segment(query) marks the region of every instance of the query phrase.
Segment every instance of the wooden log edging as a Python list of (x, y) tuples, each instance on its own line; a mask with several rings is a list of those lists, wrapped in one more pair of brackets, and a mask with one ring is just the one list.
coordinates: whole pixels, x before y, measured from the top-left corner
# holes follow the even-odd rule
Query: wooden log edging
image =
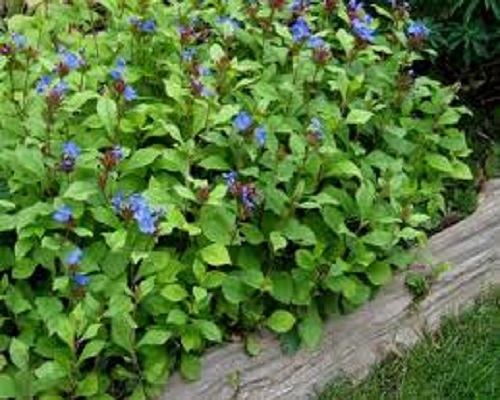
[(366, 375), (372, 366), (384, 358), (392, 349), (413, 344), (421, 338), (424, 331), (437, 329), (443, 316), (454, 314), (468, 306), (490, 286), (500, 284), (500, 179), (488, 183), (480, 201), (479, 209), (468, 218), (432, 237), (427, 248), (422, 253), (427, 260), (432, 259), (432, 264), (446, 262), (452, 264), (452, 269), (441, 276), (433, 286), (431, 293), (416, 307), (404, 284), (404, 278), (401, 274), (370, 302), (353, 314), (339, 317), (327, 322), (322, 342), (316, 351), (302, 350), (292, 356), (283, 354), (276, 339), (272, 337), (262, 337), (262, 353), (256, 357), (247, 357), (242, 343), (232, 343), (210, 351), (203, 358), (201, 380), (193, 383), (185, 383), (178, 373), (171, 378), (161, 400), (304, 400), (314, 398), (332, 379), (345, 375), (358, 379)]

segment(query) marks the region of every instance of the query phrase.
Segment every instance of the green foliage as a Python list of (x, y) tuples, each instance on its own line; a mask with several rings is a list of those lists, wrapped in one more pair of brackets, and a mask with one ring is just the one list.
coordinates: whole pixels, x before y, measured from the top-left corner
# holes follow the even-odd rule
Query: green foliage
[(468, 65), (476, 65), (495, 58), (500, 55), (500, 47), (499, 43), (500, 33), (497, 28), (500, 21), (500, 0), (447, 0), (436, 2), (431, 2), (424, 0), (413, 0), (409, 3), (419, 13), (428, 17), (433, 34), (432, 41), (435, 47), (441, 51), (450, 53)]
[[(10, 32), (1, 38), (0, 79), (1, 114), (0, 123), (0, 309), (1, 396), (27, 398), (46, 396), (143, 399), (156, 395), (173, 369), (179, 369), (187, 379), (196, 379), (202, 371), (199, 356), (204, 349), (237, 333), (267, 328), (279, 333), (290, 350), (301, 343), (313, 348), (321, 338), (321, 320), (327, 314), (356, 307), (369, 300), (394, 272), (412, 263), (405, 248), (425, 241), (425, 231), (446, 208), (443, 187), (453, 179), (468, 180), (472, 176), (464, 160), (470, 152), (456, 124), (467, 109), (454, 105), (455, 91), (425, 77), (413, 78), (406, 71), (423, 55), (423, 46), (405, 35), (410, 22), (405, 15), (380, 8), (373, 24), (379, 28), (372, 44), (355, 33), (346, 6), (318, 3), (300, 11), (313, 32), (326, 42), (314, 48), (289, 27), (299, 20), (289, 7), (271, 9), (267, 1), (254, 7), (241, 1), (183, 1), (167, 6), (158, 1), (97, 1), (94, 7), (84, 0), (68, 4), (43, 3), (32, 16), (15, 16), (7, 21)], [(258, 342), (251, 338), (246, 342), (249, 353), (259, 352)]]

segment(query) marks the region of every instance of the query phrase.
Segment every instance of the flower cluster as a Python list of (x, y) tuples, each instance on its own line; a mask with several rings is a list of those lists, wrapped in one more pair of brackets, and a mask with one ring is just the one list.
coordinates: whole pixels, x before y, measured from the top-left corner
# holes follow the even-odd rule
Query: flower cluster
[(362, 2), (355, 0), (350, 0), (349, 5), (349, 14), (351, 21), (352, 28), (355, 34), (361, 41), (370, 43), (374, 42), (375, 38), (375, 30), (371, 26), (372, 22), (372, 18), (366, 11)]
[(235, 197), (240, 200), (242, 206), (242, 217), (246, 218), (252, 215), (258, 205), (259, 197), (256, 189), (254, 183), (248, 183), (244, 184), (238, 181), (238, 173), (235, 171), (230, 171), (222, 175), (231, 194)]
[(154, 19), (144, 20), (136, 16), (132, 16), (134, 17), (130, 17), (129, 22), (130, 23), (133, 30), (133, 31), (138, 32), (150, 34), (152, 34), (156, 32), (156, 23)]
[(57, 222), (65, 224), (70, 224), (73, 220), (73, 209), (69, 206), (65, 205), (55, 211), (53, 215), (53, 219)]
[(17, 51), (22, 51), (26, 49), (27, 40), (25, 36), (14, 32), (11, 35), (11, 41), (1, 44), (0, 45), (0, 55), (5, 56), (9, 56), (13, 55)]
[(410, 44), (414, 47), (421, 47), (423, 43), (428, 37), (430, 35), (430, 31), (428, 27), (422, 22), (418, 21), (413, 21), (409, 26), (407, 30), (408, 35), (410, 40)]
[(178, 32), (181, 38), (181, 44), (186, 45), (192, 44), (195, 42), (204, 42), (212, 33), (212, 29), (208, 23), (199, 18), (192, 18), (189, 24), (184, 23), (180, 24), (178, 28)]
[(68, 51), (65, 47), (60, 47), (59, 52), (60, 59), (59, 63), (55, 65), (54, 72), (61, 77), (68, 75), (71, 71), (79, 69), (87, 65), (86, 64), (85, 60), (78, 54)]
[(136, 221), (141, 232), (150, 235), (154, 235), (157, 233), (159, 220), (164, 214), (164, 210), (154, 209), (150, 206), (145, 198), (140, 194), (133, 194), (126, 198), (123, 192), (119, 192), (112, 200), (112, 204), (114, 211), (126, 221), (133, 219)]
[(116, 145), (104, 153), (101, 159), (101, 162), (104, 167), (106, 171), (110, 171), (118, 165), (118, 163), (124, 159), (125, 155), (123, 148), (117, 145)]
[(294, 0), (291, 6), (291, 10), (295, 13), (304, 13), (310, 5), (310, 0)]
[(311, 35), (311, 31), (309, 26), (307, 22), (303, 17), (298, 17), (293, 24), (290, 29), (292, 36), (293, 41), (296, 43), (301, 43), (308, 39)]
[(308, 139), (309, 143), (313, 145), (317, 145), (321, 140), (323, 136), (323, 129), (321, 121), (317, 118), (312, 118), (310, 122), (309, 128), (307, 133), (308, 135)]
[(255, 125), (252, 117), (247, 111), (242, 111), (237, 114), (233, 121), (234, 126), (240, 133), (247, 134), (253, 132), (254, 139), (256, 140), (257, 144), (261, 147), (265, 145), (267, 138), (267, 132), (264, 126), (261, 125), (254, 128)]
[(53, 84), (53, 80), (51, 76), (47, 75), (43, 75), (39, 80), (36, 86), (36, 92), (40, 95), (45, 95), (47, 103), (53, 108), (58, 106), (61, 102), (66, 94), (68, 90), (68, 85), (65, 80), (60, 80), (55, 84)]
[(79, 248), (75, 248), (67, 254), (66, 258), (66, 262), (68, 266), (72, 279), (75, 285), (77, 290), (81, 290), (85, 287), (90, 283), (90, 277), (81, 273), (77, 272), (83, 258), (83, 251)]
[(117, 93), (122, 96), (127, 101), (131, 101), (137, 99), (137, 94), (134, 88), (130, 85), (126, 83), (124, 77), (126, 62), (122, 57), (117, 60), (116, 66), (112, 71), (111, 69), (110, 75), (114, 82), (114, 88)]
[(68, 173), (73, 171), (74, 169), (77, 158), (80, 156), (81, 151), (78, 145), (71, 141), (68, 141), (63, 144), (62, 151), (62, 155), (61, 168), (63, 171)]

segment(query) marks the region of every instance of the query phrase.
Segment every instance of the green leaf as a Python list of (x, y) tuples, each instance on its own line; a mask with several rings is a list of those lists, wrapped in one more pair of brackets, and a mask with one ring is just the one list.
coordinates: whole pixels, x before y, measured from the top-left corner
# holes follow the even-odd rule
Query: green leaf
[(226, 265), (231, 264), (231, 260), (227, 248), (223, 245), (216, 243), (208, 246), (202, 249), (201, 249), (200, 253), (203, 260), (208, 264), (216, 266)]
[(367, 275), (371, 282), (375, 285), (384, 285), (388, 283), (392, 278), (392, 270), (391, 266), (387, 263), (381, 262), (377, 262), (369, 266), (367, 271)]
[(462, 162), (457, 160), (452, 163), (452, 165), (453, 171), (451, 175), (453, 179), (467, 180), (471, 180), (474, 178), (472, 173), (468, 165)]
[(16, 338), (13, 338), (10, 343), (9, 352), (10, 357), (15, 366), (22, 370), (27, 369), (29, 362), (29, 351), (28, 347), (25, 343), (21, 341)]
[(168, 300), (174, 302), (179, 302), (185, 299), (188, 295), (186, 289), (179, 284), (170, 284), (163, 288), (160, 294)]
[(246, 336), (245, 344), (245, 348), (248, 355), (253, 356), (257, 356), (261, 353), (262, 349), (259, 339), (254, 335), (250, 334)]
[(271, 296), (277, 300), (284, 304), (290, 304), (293, 297), (294, 291), (294, 283), (292, 278), (289, 273), (279, 272), (272, 275), (272, 281)]
[(211, 241), (224, 245), (230, 245), (233, 238), (233, 234), (236, 224), (236, 215), (231, 211), (222, 206), (206, 206), (201, 209), (200, 221), (199, 221), (204, 235)]
[(267, 319), (266, 323), (269, 328), (278, 333), (284, 333), (290, 331), (293, 327), (295, 323), (296, 319), (290, 312), (283, 310), (277, 310)]
[(457, 111), (458, 110), (452, 108), (448, 108), (444, 113), (444, 114), (439, 117), (438, 122), (439, 125), (456, 125), (459, 121), (461, 117), (461, 113)]
[(111, 98), (102, 96), (99, 99), (97, 103), (97, 113), (103, 125), (109, 134), (113, 136), (115, 132), (115, 128), (117, 120), (117, 106), (115, 101)]
[(163, 329), (153, 328), (148, 330), (139, 342), (137, 347), (140, 347), (150, 345), (156, 346), (160, 345), (164, 345), (172, 336), (172, 332)]
[(91, 373), (86, 376), (83, 380), (78, 383), (75, 395), (87, 398), (98, 394), (99, 388), (99, 376), (95, 373)]
[(234, 304), (238, 304), (243, 301), (245, 301), (248, 297), (250, 292), (248, 286), (244, 285), (242, 281), (238, 278), (231, 276), (227, 276), (222, 285), (222, 289), (224, 296), (230, 303)]
[(114, 315), (111, 321), (111, 333), (112, 341), (116, 344), (130, 353), (132, 353), (134, 348), (134, 340), (135, 334), (134, 329), (132, 325), (133, 322), (128, 314), (122, 314)]
[(81, 92), (77, 92), (70, 97), (65, 99), (63, 105), (64, 108), (67, 112), (72, 113), (79, 110), (85, 103), (92, 99), (98, 98), (99, 96), (97, 92), (89, 90)]
[(282, 249), (286, 248), (287, 244), (287, 242), (286, 238), (282, 236), (283, 235), (279, 232), (271, 232), (270, 237), (270, 241), (274, 252), (277, 252)]
[(203, 336), (208, 340), (214, 342), (218, 342), (218, 343), (222, 341), (222, 333), (219, 328), (214, 322), (207, 320), (196, 320), (194, 323), (195, 326), (197, 326)]
[(216, 155), (212, 155), (203, 159), (199, 164), (199, 166), (205, 169), (209, 170), (213, 170), (226, 171), (232, 168), (230, 166), (227, 162), (223, 157)]
[(201, 361), (199, 357), (189, 354), (183, 353), (181, 357), (181, 371), (182, 375), (186, 380), (190, 381), (194, 381), (198, 380), (201, 374)]
[(371, 182), (367, 182), (362, 184), (359, 188), (356, 193), (356, 199), (362, 219), (365, 220), (369, 218), (373, 211), (373, 207), (375, 196), (375, 188)]
[(225, 124), (229, 122), (233, 119), (233, 117), (237, 115), (240, 110), (240, 107), (236, 105), (225, 105), (220, 108), (218, 112), (215, 116), (213, 123), (215, 125)]
[(300, 322), (298, 326), (299, 334), (302, 340), (308, 348), (313, 349), (317, 347), (321, 339), (323, 330), (323, 324), (320, 316), (316, 308), (311, 306), (308, 311), (307, 315)]
[(68, 317), (63, 315), (59, 315), (55, 321), (54, 329), (56, 334), (71, 348), (75, 347), (74, 346), (75, 333), (75, 329), (73, 325)]
[(307, 250), (303, 249), (300, 249), (296, 251), (295, 255), (295, 259), (297, 263), (297, 265), (306, 270), (314, 270), (316, 266), (316, 262), (312, 253)]
[(102, 340), (94, 340), (86, 344), (79, 358), (79, 363), (81, 363), (86, 360), (97, 356), (106, 346), (106, 341)]
[(11, 399), (15, 399), (17, 395), (16, 387), (15, 382), (11, 377), (5, 374), (0, 374), (0, 398)]
[(79, 201), (86, 201), (95, 196), (98, 192), (98, 188), (96, 182), (82, 181), (76, 181), (69, 186), (64, 194), (65, 198), (71, 199)]
[(283, 234), (290, 240), (301, 244), (305, 246), (308, 246), (316, 244), (316, 237), (313, 231), (307, 225), (301, 224), (295, 219), (291, 219), (286, 225), (283, 229)]
[(448, 159), (444, 156), (439, 154), (433, 153), (426, 155), (425, 160), (429, 166), (434, 169), (443, 172), (450, 174), (454, 173), (453, 167)]
[(354, 162), (347, 160), (338, 160), (340, 161), (335, 161), (326, 166), (325, 177), (337, 176), (340, 177), (348, 177), (346, 178), (355, 177), (362, 178), (362, 172)]
[(112, 252), (115, 252), (122, 249), (125, 246), (127, 238), (127, 231), (123, 229), (122, 230), (118, 230), (112, 233), (104, 233), (103, 236), (105, 237), (106, 243), (109, 247)]
[(135, 171), (138, 169), (143, 168), (154, 163), (159, 156), (162, 155), (162, 151), (158, 149), (151, 147), (140, 149), (134, 152), (131, 158), (126, 161), (122, 163), (120, 169), (125, 172), (131, 171)]
[(389, 248), (393, 245), (394, 237), (393, 232), (384, 231), (380, 230), (376, 230), (369, 233), (362, 238), (363, 242), (377, 247), (385, 248)]
[(348, 115), (346, 119), (346, 124), (357, 125), (366, 124), (372, 117), (374, 115), (372, 112), (364, 110), (351, 110)]
[(55, 361), (48, 361), (43, 364), (33, 372), (38, 379), (46, 381), (55, 381), (66, 377), (68, 371), (59, 363)]

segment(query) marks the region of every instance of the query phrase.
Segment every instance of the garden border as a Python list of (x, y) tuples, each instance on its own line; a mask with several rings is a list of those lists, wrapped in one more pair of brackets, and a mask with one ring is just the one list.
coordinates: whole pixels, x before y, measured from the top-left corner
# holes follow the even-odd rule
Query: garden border
[(438, 329), (442, 317), (454, 314), (472, 304), (477, 297), (489, 287), (500, 282), (500, 179), (487, 182), (476, 212), (466, 219), (432, 237), (427, 248), (422, 251), (422, 257), (434, 264), (445, 262), (452, 264), (452, 269), (437, 279), (429, 295), (417, 305), (404, 285), (404, 276), (399, 274), (376, 298), (354, 313), (330, 320), (326, 325), (322, 342), (315, 351), (303, 349), (294, 355), (284, 355), (275, 337), (267, 336), (262, 338), (262, 353), (255, 357), (246, 356), (243, 343), (231, 343), (208, 352), (202, 359), (202, 376), (199, 381), (186, 384), (177, 373), (171, 378), (161, 400), (303, 400), (315, 397), (333, 378), (345, 375), (358, 379), (366, 376), (372, 366), (392, 351), (398, 351), (399, 346), (410, 346), (420, 339), (425, 331)]

